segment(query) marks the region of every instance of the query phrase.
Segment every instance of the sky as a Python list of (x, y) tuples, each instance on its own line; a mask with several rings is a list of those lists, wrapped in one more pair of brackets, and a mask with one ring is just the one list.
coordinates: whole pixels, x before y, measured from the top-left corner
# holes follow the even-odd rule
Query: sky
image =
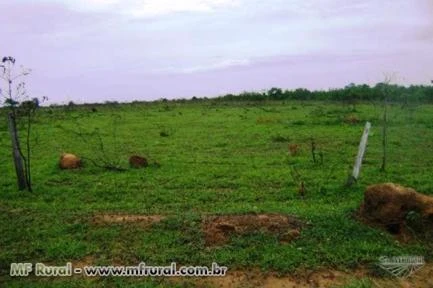
[(28, 92), (33, 97), (47, 96), (50, 103), (124, 101), (203, 97), (209, 97), (245, 91), (260, 91), (274, 87), (286, 88), (329, 89), (343, 87), (349, 83), (373, 85), (392, 75), (393, 83), (405, 85), (416, 84), (429, 84), (433, 77), (433, 0), (193, 0), (14, 0), (0, 0), (1, 19), (0, 24), (0, 56), (12, 56), (16, 58), (16, 68), (22, 65), (33, 70), (26, 78)]

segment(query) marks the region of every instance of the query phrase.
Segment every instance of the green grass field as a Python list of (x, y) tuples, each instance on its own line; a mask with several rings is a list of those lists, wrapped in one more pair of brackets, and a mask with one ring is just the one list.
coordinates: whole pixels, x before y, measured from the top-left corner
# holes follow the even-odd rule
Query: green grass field
[[(191, 102), (163, 102), (97, 106), (95, 112), (88, 106), (45, 108), (39, 112), (34, 129), (33, 174), (34, 192), (17, 192), (6, 121), (0, 122), (0, 191), (0, 287), (15, 287), (168, 287), (164, 279), (95, 278), (12, 278), (8, 276), (11, 262), (42, 262), (60, 265), (90, 257), (99, 265), (118, 263), (134, 265), (143, 260), (147, 265), (167, 265), (172, 262), (191, 265), (210, 265), (213, 261), (232, 270), (258, 269), (290, 274), (298, 269), (316, 269), (320, 267), (350, 269), (375, 263), (380, 256), (422, 255), (431, 262), (432, 245), (421, 241), (403, 245), (386, 232), (358, 223), (353, 215), (363, 200), (363, 192), (369, 184), (395, 182), (427, 194), (433, 194), (433, 105), (404, 108), (399, 105), (391, 105), (389, 111), (388, 167), (386, 172), (380, 172), (382, 152), (381, 122), (382, 108), (371, 104), (359, 104), (354, 107), (337, 103), (301, 102), (221, 102), (208, 100)], [(308, 224), (302, 231), (299, 239), (287, 244), (280, 244), (275, 236), (259, 232), (233, 238), (227, 245), (211, 248), (205, 246), (200, 226), (202, 217), (212, 214), (277, 213), (295, 215)], [(168, 216), (165, 220), (148, 228), (137, 225), (93, 225), (92, 216), (102, 213), (155, 214)], [(122, 172), (108, 171), (85, 161), (81, 170), (59, 170), (57, 161), (62, 152), (74, 153), (80, 156), (116, 160), (128, 170)], [(372, 128), (359, 182), (349, 189), (343, 186), (353, 165), (365, 121), (371, 121)], [(128, 169), (128, 157), (133, 154), (146, 155), (154, 164), (144, 169)], [(80, 128), (90, 133), (97, 127), (104, 146), (104, 154), (95, 138), (90, 136), (87, 143), (75, 134)], [(323, 156), (323, 163), (314, 163), (310, 151), (312, 137)], [(303, 200), (298, 193), (299, 184), (292, 177), (293, 166), (305, 183), (306, 194)], [(289, 156), (288, 144), (299, 144), (299, 155)], [(352, 124), (344, 121), (353, 116), (360, 122)]]

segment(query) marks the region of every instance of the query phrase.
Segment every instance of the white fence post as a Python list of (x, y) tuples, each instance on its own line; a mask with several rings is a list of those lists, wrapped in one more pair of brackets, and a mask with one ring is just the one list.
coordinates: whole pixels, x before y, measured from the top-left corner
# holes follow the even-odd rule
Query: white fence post
[(352, 174), (349, 177), (346, 184), (347, 186), (351, 186), (353, 183), (357, 181), (360, 171), (362, 163), (363, 158), (365, 153), (368, 137), (369, 131), (371, 127), (371, 123), (370, 122), (366, 122), (366, 123), (362, 137), (359, 146), (358, 154), (355, 163)]

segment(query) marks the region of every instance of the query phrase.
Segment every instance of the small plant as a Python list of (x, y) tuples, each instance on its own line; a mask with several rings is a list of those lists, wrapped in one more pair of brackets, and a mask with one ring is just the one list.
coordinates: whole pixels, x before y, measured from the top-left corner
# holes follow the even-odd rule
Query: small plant
[(317, 146), (317, 144), (314, 138), (312, 138), (310, 139), (311, 147), (311, 154), (313, 162), (313, 163), (323, 165), (324, 161), (324, 156), (323, 151), (318, 151)]
[(117, 135), (117, 128), (120, 117), (119, 115), (114, 114), (111, 116), (112, 120), (111, 125), (112, 129), (110, 134), (113, 144), (107, 148), (106, 134), (103, 133), (99, 128), (95, 128), (89, 132), (76, 120), (76, 126), (77, 130), (70, 130), (60, 127), (60, 128), (77, 136), (86, 144), (87, 144), (94, 153), (89, 157), (83, 156), (82, 159), (90, 162), (97, 167), (98, 167), (113, 171), (123, 171), (127, 170), (120, 165), (121, 153), (124, 148), (119, 146)]
[(303, 199), (305, 199), (306, 193), (305, 181), (304, 181), (302, 176), (299, 172), (297, 168), (293, 165), (290, 166), (291, 172), (290, 170), (291, 174), (293, 180), (298, 187), (298, 192), (299, 196)]
[(313, 163), (317, 163), (316, 154), (316, 144), (314, 138), (311, 138), (311, 151)]
[[(328, 172), (325, 177), (320, 177), (318, 181), (315, 183), (317, 183), (318, 191), (321, 194), (325, 194), (326, 192), (326, 188), (328, 185), (330, 180), (334, 178), (333, 177), (335, 172), (335, 165), (332, 165), (328, 167), (321, 166), (321, 173), (326, 174), (324, 173)], [(323, 154), (322, 152), (320, 154), (321, 160), (322, 166), (323, 164)]]

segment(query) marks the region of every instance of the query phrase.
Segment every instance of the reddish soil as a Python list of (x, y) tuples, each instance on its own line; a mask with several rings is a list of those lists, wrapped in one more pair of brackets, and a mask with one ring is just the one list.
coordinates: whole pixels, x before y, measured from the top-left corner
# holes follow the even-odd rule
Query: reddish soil
[(258, 231), (273, 234), (278, 236), (281, 242), (289, 242), (296, 238), (300, 235), (300, 230), (303, 224), (298, 220), (291, 216), (276, 214), (248, 214), (246, 215), (235, 215), (213, 216), (204, 219), (202, 225), (202, 229), (204, 233), (206, 245), (209, 246), (222, 245), (227, 243), (232, 235), (241, 235)]
[(98, 214), (93, 217), (93, 223), (96, 224), (140, 224), (145, 226), (149, 226), (153, 224), (153, 223), (157, 223), (165, 219), (165, 216), (159, 215), (140, 215), (120, 214)]

